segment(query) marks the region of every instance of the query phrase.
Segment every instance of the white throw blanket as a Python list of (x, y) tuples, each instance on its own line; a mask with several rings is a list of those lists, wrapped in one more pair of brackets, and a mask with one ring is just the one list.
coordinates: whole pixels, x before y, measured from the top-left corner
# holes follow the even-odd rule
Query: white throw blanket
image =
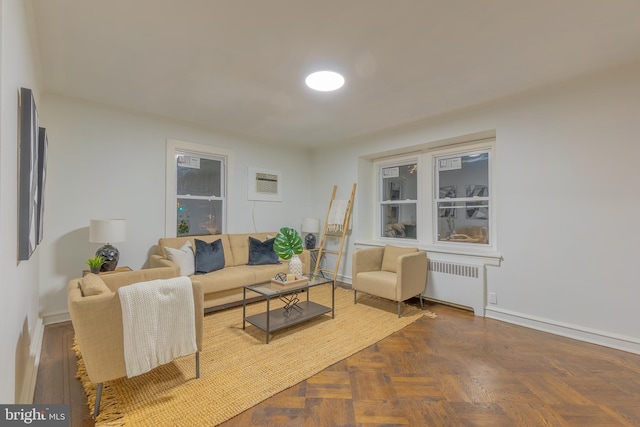
[(122, 309), (125, 363), (128, 378), (139, 375), (179, 357), (197, 352), (195, 328), (195, 319), (192, 284), (188, 277), (178, 277), (170, 279), (142, 282), (118, 288)]
[[(328, 216), (327, 227), (328, 232), (333, 233), (342, 232), (344, 227), (345, 216), (347, 212), (349, 200), (334, 200), (331, 205), (331, 208)], [(351, 217), (347, 228), (351, 230), (352, 221)]]

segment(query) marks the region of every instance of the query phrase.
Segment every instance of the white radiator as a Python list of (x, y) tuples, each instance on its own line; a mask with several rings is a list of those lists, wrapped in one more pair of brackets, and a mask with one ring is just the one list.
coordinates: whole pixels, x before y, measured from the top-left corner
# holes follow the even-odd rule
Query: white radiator
[(486, 303), (485, 269), (483, 265), (465, 264), (447, 261), (429, 260), (429, 265), (426, 290), (423, 296), (434, 300), (461, 306), (472, 309), (477, 316), (484, 316)]

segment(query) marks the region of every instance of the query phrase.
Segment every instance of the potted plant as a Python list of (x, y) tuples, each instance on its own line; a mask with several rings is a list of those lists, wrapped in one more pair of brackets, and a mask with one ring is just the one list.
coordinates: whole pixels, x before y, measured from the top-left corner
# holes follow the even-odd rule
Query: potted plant
[(89, 265), (91, 273), (98, 274), (104, 262), (104, 259), (100, 256), (94, 256), (96, 257), (88, 258), (87, 260), (87, 264)]
[(303, 252), (303, 242), (301, 237), (296, 230), (288, 227), (283, 227), (275, 238), (274, 243), (274, 250), (279, 257), (284, 260), (289, 260), (289, 272), (300, 277), (302, 276), (302, 263), (298, 255)]

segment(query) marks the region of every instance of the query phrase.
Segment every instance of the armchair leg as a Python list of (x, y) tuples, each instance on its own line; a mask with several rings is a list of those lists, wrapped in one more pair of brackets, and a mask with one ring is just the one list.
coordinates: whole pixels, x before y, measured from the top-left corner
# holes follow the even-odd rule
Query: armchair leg
[(358, 291), (354, 290), (354, 304), (358, 303), (357, 302), (357, 292)]
[(398, 318), (402, 317), (401, 316), (401, 311), (402, 303), (400, 300), (398, 303)]
[(424, 309), (423, 302), (423, 298), (422, 294), (419, 294), (420, 305), (422, 310)]
[(200, 378), (200, 356), (199, 352), (197, 352), (195, 353), (196, 361), (196, 379)]
[(96, 398), (94, 408), (93, 419), (97, 418), (99, 412), (100, 406), (101, 395), (103, 387), (103, 383), (98, 383), (97, 385), (96, 394)]

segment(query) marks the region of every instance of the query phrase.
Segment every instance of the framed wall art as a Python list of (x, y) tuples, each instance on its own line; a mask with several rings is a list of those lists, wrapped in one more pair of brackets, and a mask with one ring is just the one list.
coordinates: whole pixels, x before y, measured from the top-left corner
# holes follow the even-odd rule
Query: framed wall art
[[(488, 219), (488, 207), (486, 201), (479, 201), (477, 202), (466, 202), (466, 219)], [(466, 185), (466, 197), (470, 198), (475, 197), (488, 197), (488, 186), (484, 185)]]
[(38, 243), (37, 228), (38, 204), (38, 115), (34, 97), (31, 89), (20, 88), (19, 95), (19, 133), (18, 156), (18, 260), (29, 260)]
[(38, 134), (38, 144), (37, 157), (38, 161), (37, 174), (37, 180), (38, 184), (37, 189), (37, 244), (41, 244), (43, 237), (44, 204), (44, 197), (46, 181), (47, 154), (48, 146), (48, 141), (46, 129), (42, 127), (39, 127)]
[[(456, 216), (455, 202), (441, 202), (438, 204), (439, 208), (439, 217), (450, 218), (455, 218)], [(439, 199), (447, 199), (445, 198), (454, 199), (457, 197), (457, 186), (453, 185), (449, 186), (440, 187), (439, 192)]]

